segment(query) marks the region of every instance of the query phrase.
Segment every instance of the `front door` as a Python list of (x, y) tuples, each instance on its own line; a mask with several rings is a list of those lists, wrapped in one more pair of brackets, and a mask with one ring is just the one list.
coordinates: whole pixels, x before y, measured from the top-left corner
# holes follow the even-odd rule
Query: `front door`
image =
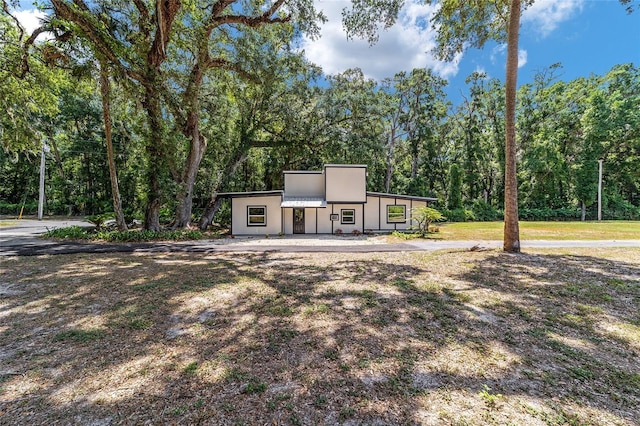
[(293, 234), (305, 234), (305, 226), (304, 209), (300, 208), (294, 208), (293, 211)]

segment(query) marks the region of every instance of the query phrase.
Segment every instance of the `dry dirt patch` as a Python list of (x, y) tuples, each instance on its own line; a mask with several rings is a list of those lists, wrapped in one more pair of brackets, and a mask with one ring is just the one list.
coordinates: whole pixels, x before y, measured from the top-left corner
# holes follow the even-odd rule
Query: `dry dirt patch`
[(572, 250), (538, 252), (515, 256), (496, 252), (379, 253), (375, 254), (341, 253), (301, 254), (266, 253), (69, 255), (0, 259), (0, 424), (216, 424), (608, 424), (632, 425), (640, 416), (640, 259), (640, 249)]

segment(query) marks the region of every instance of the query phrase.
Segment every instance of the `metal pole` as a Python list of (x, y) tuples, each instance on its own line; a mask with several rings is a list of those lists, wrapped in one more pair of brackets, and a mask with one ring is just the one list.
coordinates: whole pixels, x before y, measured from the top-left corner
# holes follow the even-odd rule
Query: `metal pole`
[(602, 183), (603, 165), (603, 161), (601, 158), (599, 161), (598, 159), (599, 167), (598, 189), (598, 221), (602, 221)]
[(45, 155), (49, 150), (49, 149), (46, 143), (43, 143), (40, 166), (40, 173), (39, 192), (38, 215), (38, 220), (43, 220), (43, 209), (45, 193), (44, 193), (45, 163)]

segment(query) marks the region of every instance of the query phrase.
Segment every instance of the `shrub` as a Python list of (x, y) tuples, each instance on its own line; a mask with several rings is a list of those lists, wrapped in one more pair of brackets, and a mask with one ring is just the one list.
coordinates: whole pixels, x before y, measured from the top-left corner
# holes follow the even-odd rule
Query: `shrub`
[(443, 214), (437, 210), (426, 206), (422, 206), (411, 209), (411, 217), (413, 221), (417, 223), (416, 227), (421, 236), (424, 237), (429, 231), (429, 227), (431, 223), (436, 221), (443, 220), (444, 218)]
[(50, 230), (43, 234), (43, 237), (48, 238), (68, 239), (85, 240), (91, 238), (90, 233), (85, 229), (81, 227), (77, 226), (70, 226), (72, 227), (59, 228)]
[(453, 222), (461, 222), (472, 221), (476, 220), (474, 212), (470, 210), (459, 208), (461, 209), (447, 210), (443, 210), (443, 214), (447, 219), (448, 221)]
[(503, 213), (483, 200), (476, 200), (472, 206), (472, 210), (475, 220), (482, 221), (494, 221), (503, 219)]
[(341, 235), (343, 234), (343, 230), (339, 228), (335, 230), (334, 233), (336, 235)]

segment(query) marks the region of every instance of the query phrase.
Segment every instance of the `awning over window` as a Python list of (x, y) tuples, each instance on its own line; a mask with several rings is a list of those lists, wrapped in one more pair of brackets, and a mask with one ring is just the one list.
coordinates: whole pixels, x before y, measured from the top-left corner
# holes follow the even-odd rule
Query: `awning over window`
[(282, 198), (281, 207), (286, 208), (326, 208), (327, 204), (325, 199), (320, 197), (296, 197), (286, 196)]

